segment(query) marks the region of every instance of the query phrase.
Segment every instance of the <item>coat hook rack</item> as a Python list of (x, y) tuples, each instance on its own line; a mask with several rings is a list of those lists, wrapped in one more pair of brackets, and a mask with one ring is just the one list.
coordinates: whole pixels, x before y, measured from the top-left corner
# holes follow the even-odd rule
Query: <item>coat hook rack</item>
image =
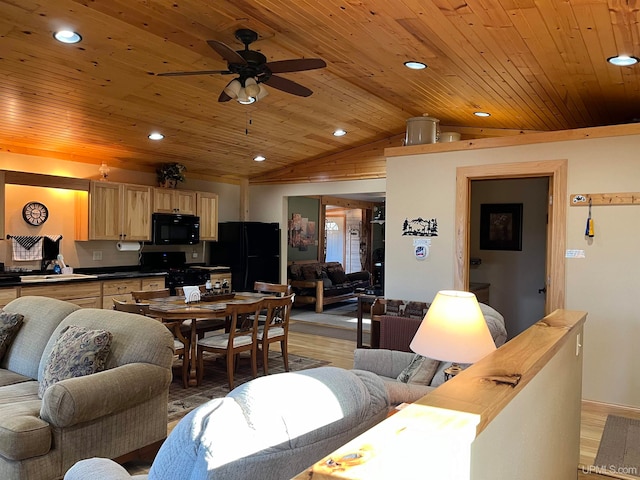
[(606, 193), (584, 194), (574, 194), (570, 195), (570, 206), (574, 206), (605, 205), (631, 205), (640, 204), (640, 192), (627, 192), (625, 193)]

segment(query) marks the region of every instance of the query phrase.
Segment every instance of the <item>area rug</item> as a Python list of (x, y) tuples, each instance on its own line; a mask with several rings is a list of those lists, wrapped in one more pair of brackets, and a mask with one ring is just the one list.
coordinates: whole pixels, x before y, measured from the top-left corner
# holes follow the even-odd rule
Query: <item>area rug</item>
[(614, 476), (620, 478), (640, 478), (640, 420), (613, 415), (608, 415), (594, 464), (599, 474)]
[[(342, 327), (338, 327), (322, 324), (296, 320), (291, 322), (289, 328), (291, 332), (322, 336), (332, 338), (356, 342), (356, 330)], [(363, 341), (365, 344), (369, 344), (370, 335), (368, 331), (363, 331)]]
[[(349, 301), (325, 306), (322, 313), (315, 313), (313, 306), (306, 308), (293, 308), (290, 319), (313, 323), (356, 330), (357, 326), (357, 301)], [(370, 317), (366, 312), (363, 316), (363, 331), (370, 331)]]
[[(173, 381), (170, 387), (168, 411), (169, 415), (169, 423), (178, 420), (195, 408), (214, 398), (223, 397), (229, 392), (225, 360), (218, 360), (213, 356), (205, 357), (205, 374), (202, 384), (198, 387), (183, 388), (180, 376), (180, 366), (176, 360), (173, 371), (174, 375)], [(289, 354), (289, 363), (290, 371), (298, 371), (328, 365), (328, 362), (295, 355)], [(252, 379), (250, 362), (248, 358), (241, 358), (237, 371), (234, 378), (236, 387)], [(269, 352), (269, 374), (281, 373), (285, 371), (281, 353), (277, 351)], [(261, 365), (258, 364), (258, 375), (263, 376)]]

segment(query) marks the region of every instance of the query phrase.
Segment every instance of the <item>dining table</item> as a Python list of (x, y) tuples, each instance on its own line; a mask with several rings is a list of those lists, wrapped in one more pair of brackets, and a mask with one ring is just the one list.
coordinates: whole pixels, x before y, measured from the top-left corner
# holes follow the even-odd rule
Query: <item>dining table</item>
[(196, 367), (197, 345), (197, 322), (207, 319), (219, 318), (223, 319), (227, 317), (227, 304), (250, 303), (269, 296), (268, 294), (253, 292), (237, 292), (230, 295), (220, 295), (220, 299), (209, 298), (205, 300), (185, 302), (185, 296), (172, 296), (148, 299), (144, 301), (149, 304), (149, 311), (151, 315), (161, 319), (163, 323), (168, 324), (190, 320), (189, 341), (189, 349), (185, 349), (185, 357), (183, 361), (188, 362), (189, 377), (187, 386), (197, 386)]

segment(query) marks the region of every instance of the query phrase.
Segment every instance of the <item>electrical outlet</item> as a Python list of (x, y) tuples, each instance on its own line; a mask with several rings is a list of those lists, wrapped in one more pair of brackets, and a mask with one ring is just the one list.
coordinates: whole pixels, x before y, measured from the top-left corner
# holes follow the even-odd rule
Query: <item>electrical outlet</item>
[(102, 251), (93, 251), (93, 260), (96, 261), (102, 260)]
[(198, 258), (198, 253), (196, 252), (192, 252), (192, 258), (194, 259)]

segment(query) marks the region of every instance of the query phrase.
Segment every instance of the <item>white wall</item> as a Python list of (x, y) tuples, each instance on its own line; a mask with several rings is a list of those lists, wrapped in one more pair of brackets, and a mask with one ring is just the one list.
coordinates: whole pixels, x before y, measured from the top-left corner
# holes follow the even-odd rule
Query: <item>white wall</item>
[[(438, 290), (453, 287), (454, 267), (455, 190), (456, 167), (461, 166), (547, 160), (568, 159), (568, 194), (583, 193), (639, 192), (640, 164), (636, 156), (640, 146), (640, 135), (622, 137), (568, 141), (533, 145), (395, 157), (387, 162), (385, 293), (388, 297), (431, 301)], [(587, 212), (586, 207), (568, 207), (566, 248), (585, 250), (585, 259), (567, 259), (566, 276), (566, 309), (588, 311), (585, 329), (584, 399), (640, 407), (640, 375), (636, 374), (637, 356), (636, 340), (640, 337), (640, 310), (637, 303), (640, 262), (637, 247), (640, 236), (640, 206), (599, 206), (592, 208), (595, 225), (595, 238), (587, 240), (584, 235)], [(421, 263), (412, 258), (411, 239), (401, 236), (402, 221), (418, 216), (439, 219), (439, 237), (433, 237), (430, 257)], [(568, 203), (569, 198), (555, 200)]]

